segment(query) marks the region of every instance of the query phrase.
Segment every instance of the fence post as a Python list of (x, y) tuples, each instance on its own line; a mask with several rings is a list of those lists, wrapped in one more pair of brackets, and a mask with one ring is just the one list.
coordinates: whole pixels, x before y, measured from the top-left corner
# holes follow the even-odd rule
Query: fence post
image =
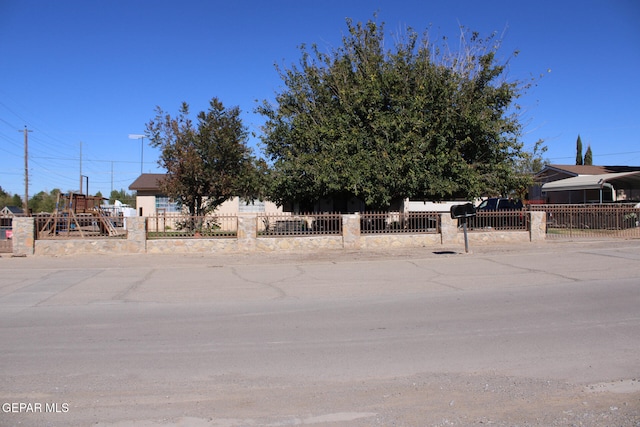
[(18, 256), (33, 255), (35, 251), (35, 218), (31, 217), (14, 217), (12, 220), (13, 235), (12, 239), (13, 249), (13, 255)]
[(244, 214), (242, 215), (238, 215), (237, 219), (238, 223), (237, 238), (238, 249), (245, 251), (255, 251), (257, 235), (257, 227), (258, 215), (254, 214)]
[(128, 251), (131, 253), (146, 253), (147, 227), (147, 217), (132, 216), (130, 217), (125, 217), (125, 221), (127, 233), (127, 241)]
[(359, 212), (354, 214), (342, 215), (342, 223), (343, 245), (343, 249), (358, 249), (361, 247), (360, 234), (361, 236), (360, 221), (360, 216)]
[(441, 242), (443, 245), (450, 244), (454, 244), (458, 242), (458, 220), (451, 218), (451, 215), (447, 213), (440, 213), (440, 222)]
[(542, 211), (530, 211), (526, 213), (529, 215), (530, 227), (530, 242), (540, 242), (546, 240), (546, 212)]

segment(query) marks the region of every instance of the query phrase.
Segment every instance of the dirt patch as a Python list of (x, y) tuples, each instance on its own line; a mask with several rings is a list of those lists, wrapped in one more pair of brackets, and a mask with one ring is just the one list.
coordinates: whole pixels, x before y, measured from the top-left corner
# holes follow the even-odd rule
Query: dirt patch
[[(336, 382), (305, 379), (246, 378), (240, 375), (229, 375), (194, 381), (176, 388), (172, 393), (156, 393), (147, 388), (133, 390), (130, 395), (104, 390), (91, 394), (73, 395), (69, 412), (56, 418), (42, 414), (11, 416), (6, 421), (19, 421), (26, 425), (47, 425), (51, 422), (62, 422), (66, 425), (93, 425), (97, 427), (118, 427), (132, 425), (147, 427), (176, 426), (202, 427), (287, 426), (308, 425), (316, 427), (423, 426), (545, 426), (587, 426), (591, 427), (640, 426), (640, 392), (635, 388), (637, 381), (620, 383), (634, 390), (625, 393), (617, 382), (585, 387), (548, 380), (503, 376), (491, 374), (422, 374), (401, 378)], [(100, 421), (107, 414), (110, 422)]]

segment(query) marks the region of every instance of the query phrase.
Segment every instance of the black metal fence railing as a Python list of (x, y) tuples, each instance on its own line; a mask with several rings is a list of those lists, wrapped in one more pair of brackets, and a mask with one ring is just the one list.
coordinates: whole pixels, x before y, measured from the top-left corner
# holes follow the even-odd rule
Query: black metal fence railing
[[(469, 232), (516, 231), (526, 231), (530, 229), (530, 211), (541, 211), (546, 213), (546, 236), (550, 239), (593, 237), (610, 238), (640, 238), (640, 209), (631, 204), (611, 204), (607, 205), (531, 205), (525, 210), (501, 211), (492, 212), (478, 211), (475, 217), (466, 218)], [(44, 214), (35, 216), (36, 239), (123, 238), (128, 235), (122, 216), (111, 217), (101, 212), (78, 214)], [(146, 218), (147, 239), (190, 238), (235, 238), (238, 234), (238, 216), (234, 214), (212, 215), (197, 217), (181, 214), (160, 214)], [(336, 213), (309, 213), (303, 214), (281, 213), (260, 213), (255, 216), (257, 237), (338, 236), (343, 235), (343, 215)], [(360, 212), (360, 234), (367, 235), (404, 233), (408, 234), (441, 233), (441, 217), (449, 213), (427, 212)], [(5, 230), (5, 238), (3, 243), (8, 243)]]
[(361, 234), (378, 234), (411, 233), (420, 234), (429, 233), (438, 233), (440, 229), (440, 214), (436, 212), (410, 212), (406, 213), (396, 212), (365, 212), (360, 215), (360, 230)]
[(489, 231), (493, 230), (508, 231), (526, 231), (529, 229), (528, 220), (529, 216), (525, 210), (502, 210), (498, 211), (477, 211), (475, 216), (467, 218), (467, 227), (469, 231)]
[(570, 205), (531, 205), (529, 209), (533, 211), (541, 211), (546, 212), (546, 236), (551, 239), (574, 238), (586, 237), (591, 238), (607, 238), (611, 237), (634, 238), (640, 237), (640, 209), (633, 204), (612, 204)]
[(299, 236), (342, 235), (342, 215), (337, 213), (316, 213), (302, 214), (278, 213), (276, 214), (259, 214), (257, 217), (257, 232), (258, 236)]
[(217, 215), (195, 216), (180, 214), (161, 214), (146, 218), (147, 226), (147, 238), (152, 239), (185, 238), (228, 238), (237, 236), (238, 223), (238, 219), (237, 215)]

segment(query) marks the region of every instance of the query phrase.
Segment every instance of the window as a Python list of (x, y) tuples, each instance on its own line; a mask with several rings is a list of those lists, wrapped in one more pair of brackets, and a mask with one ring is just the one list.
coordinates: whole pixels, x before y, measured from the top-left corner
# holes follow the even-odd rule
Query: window
[(239, 213), (244, 213), (265, 212), (265, 201), (255, 200), (248, 202), (240, 198), (239, 203)]
[(172, 213), (181, 212), (180, 206), (179, 206), (178, 202), (171, 201), (169, 197), (160, 196), (156, 196), (155, 201), (156, 199), (156, 212), (163, 210), (167, 213)]

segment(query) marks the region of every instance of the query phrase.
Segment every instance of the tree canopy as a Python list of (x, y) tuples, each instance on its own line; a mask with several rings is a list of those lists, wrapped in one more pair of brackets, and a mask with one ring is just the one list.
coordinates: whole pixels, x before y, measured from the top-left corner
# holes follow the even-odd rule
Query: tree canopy
[(385, 50), (384, 25), (370, 21), (365, 24), (347, 21), (348, 33), (342, 38), (343, 45), (326, 53), (314, 45), (309, 49), (302, 45), (299, 65), (286, 69), (276, 67), (286, 87), (276, 95), (276, 106), (265, 100), (256, 110), (266, 117), (262, 138), (266, 152), (273, 164), (271, 197), (277, 202), (317, 200), (324, 197), (357, 196), (369, 207), (384, 208), (395, 200), (407, 197), (438, 200), (457, 196), (470, 198), (486, 194), (502, 194), (526, 185), (527, 178), (515, 171), (514, 165), (522, 158), (521, 127), (514, 102), (529, 85), (519, 81), (508, 82), (503, 76), (507, 64), (497, 62), (498, 40), (493, 36), (483, 39), (478, 34), (461, 30), (461, 52), (449, 52), (445, 42), (439, 46), (409, 28), (405, 37), (395, 39), (393, 49)]
[(241, 120), (239, 107), (225, 108), (220, 100), (214, 97), (210, 102), (208, 110), (198, 113), (196, 124), (189, 117), (189, 107), (187, 103), (183, 103), (176, 117), (172, 117), (159, 107), (156, 108), (156, 117), (145, 126), (152, 146), (161, 148), (159, 164), (167, 170), (167, 177), (162, 183), (163, 189), (167, 195), (186, 207), (191, 215), (203, 215), (212, 210), (231, 197), (238, 196), (251, 200), (260, 196), (261, 175), (264, 165), (255, 159), (246, 143), (248, 133)]

